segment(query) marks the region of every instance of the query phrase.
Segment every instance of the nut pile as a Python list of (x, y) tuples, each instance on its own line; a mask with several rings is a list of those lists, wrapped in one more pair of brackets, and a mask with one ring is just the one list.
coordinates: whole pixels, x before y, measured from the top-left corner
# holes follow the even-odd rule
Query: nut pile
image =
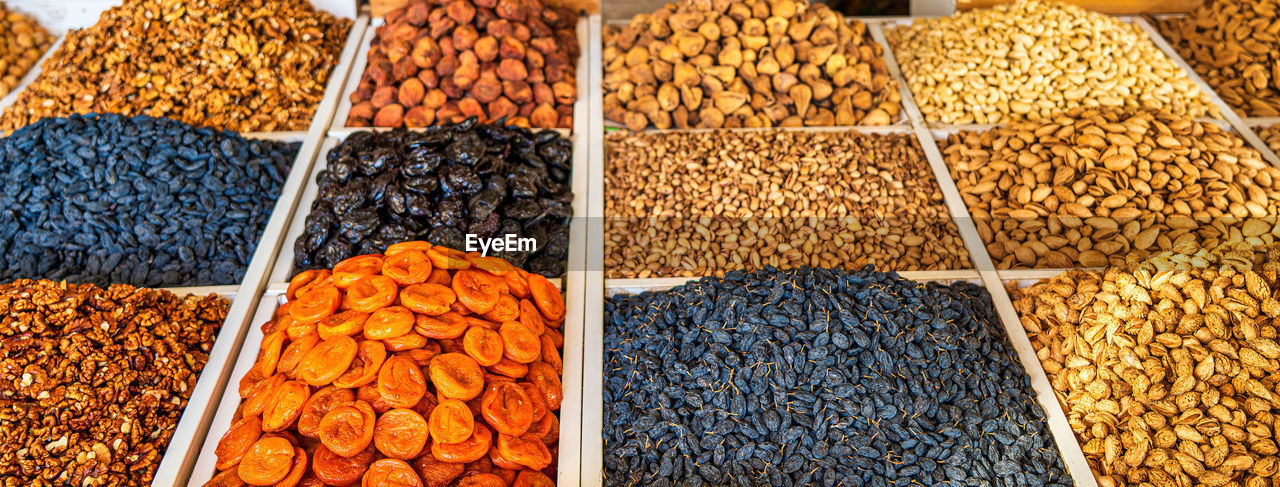
[(459, 122), (470, 116), (486, 121), (505, 119), (511, 124), (544, 128), (571, 128), (573, 105), (577, 98), (576, 64), (580, 55), (575, 26), (579, 17), (570, 9), (545, 7), (540, 0), (414, 0), (387, 15), (386, 24), (377, 28), (369, 53), (369, 62), (357, 88), (349, 97), (353, 105), (345, 125), (359, 127), (424, 127), (438, 123)]
[(28, 485), (150, 485), (229, 308), (226, 300), (216, 297), (176, 296), (168, 292), (115, 284), (108, 289), (47, 281), (21, 280), (0, 286), (0, 362), (0, 438), (0, 474), (6, 487)]
[(557, 415), (563, 398), (561, 349), (565, 307), (560, 291), (545, 278), (516, 268), (506, 261), (415, 241), (392, 245), (382, 254), (353, 257), (328, 270), (307, 271), (294, 276), (274, 320), (263, 325), (264, 336), (256, 363), (238, 384), (242, 401), (233, 423), (216, 447), (218, 473), (206, 486), (256, 485), (417, 486), (474, 485), (554, 486), (560, 424)]
[(948, 285), (910, 281), (868, 269), (852, 272), (805, 268), (784, 271), (732, 272), (723, 279), (707, 278), (666, 291), (606, 299), (604, 327), (604, 486), (637, 486), (972, 485), (1065, 487), (1071, 483), (1026, 374), (997, 317), (985, 288), (965, 282)]
[(400, 130), (376, 133), (361, 132), (351, 135), (328, 153), (328, 166), (316, 176), (319, 192), (306, 219), (304, 232), (294, 244), (296, 269), (328, 268), (354, 255), (377, 253), (390, 244), (418, 239), (453, 248), (467, 249), (468, 234), (480, 239), (503, 238), (508, 235), (534, 239), (535, 248), (508, 248), (488, 252), (526, 270), (554, 278), (565, 273), (573, 195), (570, 191), (571, 142), (552, 130), (533, 132), (528, 129), (476, 123), (474, 117), (460, 124), (444, 126), (423, 133)]
[(1184, 241), (1210, 247), (1229, 242), (1271, 243), (1280, 233), (1275, 217), (1280, 214), (1280, 173), (1241, 139), (1213, 124), (1156, 112), (1081, 108), (1048, 120), (1018, 122), (983, 132), (964, 132), (949, 137), (942, 152), (991, 257), (1000, 269), (1024, 268), (1098, 267), (1121, 262), (1129, 251), (1160, 251)]
[(1158, 19), (1156, 24), (1162, 34), (1178, 52), (1224, 100), (1244, 116), (1265, 117), (1280, 116), (1280, 15), (1280, 0), (1211, 0), (1187, 15)]
[(18, 85), (21, 79), (37, 62), (54, 41), (54, 37), (34, 19), (15, 11), (10, 10), (4, 3), (0, 1), (0, 97), (5, 96)]
[(1192, 117), (1218, 113), (1193, 80), (1152, 43), (1137, 25), (1067, 4), (1036, 0), (1023, 0), (986, 9), (977, 9), (937, 19), (918, 19), (910, 26), (885, 31), (913, 95), (927, 121), (954, 124), (1003, 122), (1022, 119), (1035, 120), (1046, 119), (1076, 107), (1149, 108)]
[(1146, 260), (1134, 259), (1125, 266), (1104, 271), (1072, 271), (1015, 293), (1015, 306), (1101, 486), (1270, 486), (1280, 482), (1280, 452), (1276, 444), (1280, 419), (1280, 339), (1274, 319), (1280, 314), (1280, 304), (1275, 295), (1280, 274), (1280, 247), (1231, 246), (1211, 252), (1189, 244)]
[(855, 270), (869, 263), (886, 270), (926, 270), (971, 268), (968, 253), (945, 206), (941, 192), (913, 135), (872, 135), (855, 132), (721, 131), (692, 133), (615, 134), (607, 137), (605, 269), (607, 277), (619, 278), (722, 275), (729, 270), (758, 270), (766, 266), (787, 268), (804, 265)]
[(1280, 125), (1274, 125), (1269, 127), (1265, 127), (1258, 130), (1258, 134), (1273, 152), (1280, 154)]
[(262, 234), (299, 146), (295, 143), (245, 139), (233, 133), (193, 127), (173, 120), (105, 114), (44, 119), (0, 139), (0, 209), (0, 250), (6, 257), (0, 264), (0, 281), (22, 278), (41, 278), (100, 284), (119, 283), (156, 287), (236, 284), (240, 282)]
[(92, 27), (68, 33), (59, 49), (43, 64), (41, 73), (0, 116), (0, 130), (10, 131), (44, 118), (81, 113), (115, 113), (173, 118), (193, 125), (221, 128), (239, 132), (307, 130), (352, 23), (313, 8), (307, 0), (198, 0), (194, 1), (124, 0), (122, 5), (108, 9)]
[(649, 14), (636, 15), (626, 27), (605, 30), (604, 117), (637, 132), (651, 125), (659, 129), (684, 128), (863, 125), (888, 125), (898, 118), (901, 106), (898, 84), (889, 76), (882, 49), (858, 20), (849, 21), (823, 4), (811, 4), (806, 0), (764, 0), (722, 1), (682, 0)]

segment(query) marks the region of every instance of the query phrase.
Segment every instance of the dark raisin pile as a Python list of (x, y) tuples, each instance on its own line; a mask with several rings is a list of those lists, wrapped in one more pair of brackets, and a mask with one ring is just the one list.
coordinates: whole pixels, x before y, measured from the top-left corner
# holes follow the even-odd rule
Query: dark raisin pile
[(523, 128), (479, 123), (473, 118), (460, 123), (438, 127), (426, 132), (395, 131), (354, 133), (327, 154), (327, 168), (318, 174), (319, 193), (305, 222), (305, 231), (295, 243), (295, 267), (300, 270), (330, 268), (351, 256), (378, 253), (391, 244), (414, 240), (465, 250), (467, 233), (487, 239), (507, 235), (536, 239), (537, 248), (534, 252), (518, 251), (489, 252), (527, 270), (549, 277), (563, 276), (567, 253), (569, 219), (571, 215), (570, 168), (571, 141), (550, 130), (535, 132)]
[(151, 287), (237, 284), (242, 279), (300, 144), (245, 139), (233, 133), (193, 126), (153, 116), (89, 115), (42, 119), (0, 140), (0, 173), (4, 186), (0, 207), (0, 282), (21, 278), (63, 280), (105, 286), (114, 282)]
[(982, 287), (963, 282), (951, 285), (921, 284), (868, 268), (853, 272), (806, 268), (784, 271), (730, 272), (723, 278), (707, 278), (666, 291), (613, 297), (606, 300), (605, 336), (604, 437), (605, 485), (688, 486), (895, 486), (916, 485), (1063, 486), (1072, 484), (1026, 374), (995, 315), (989, 295)]

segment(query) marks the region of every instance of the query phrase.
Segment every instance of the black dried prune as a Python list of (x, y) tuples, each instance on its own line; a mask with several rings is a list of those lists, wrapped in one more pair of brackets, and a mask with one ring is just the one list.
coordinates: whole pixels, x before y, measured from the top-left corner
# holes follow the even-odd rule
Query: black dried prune
[[(345, 252), (358, 252), (405, 239), (424, 238), (432, 243), (463, 247), (467, 231), (490, 236), (510, 234), (539, 241), (537, 251), (511, 253), (517, 264), (541, 257), (537, 271), (555, 277), (564, 270), (572, 196), (566, 183), (555, 178), (567, 177), (567, 150), (573, 145), (555, 131), (534, 133), (527, 129), (479, 123), (473, 119), (463, 123), (415, 132), (400, 129), (377, 133), (361, 132), (351, 135), (328, 153), (328, 164), (346, 166), (325, 168), (317, 177), (320, 188), (311, 214), (331, 214), (332, 226), (328, 229), (306, 229), (295, 248), (295, 264), (299, 269), (318, 268)], [(400, 230), (390, 233), (391, 224)], [(355, 220), (348, 215), (358, 211)]]

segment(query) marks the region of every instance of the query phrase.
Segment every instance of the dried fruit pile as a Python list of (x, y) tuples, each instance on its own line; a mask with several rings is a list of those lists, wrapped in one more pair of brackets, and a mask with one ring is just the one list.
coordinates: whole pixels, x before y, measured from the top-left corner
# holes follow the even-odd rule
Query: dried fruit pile
[(804, 132), (784, 131), (621, 134), (607, 137), (605, 267), (610, 278), (723, 275), (728, 270), (758, 270), (766, 265), (784, 268), (800, 266), (855, 269), (870, 263), (890, 270), (925, 270), (971, 268), (969, 256), (945, 205), (942, 193), (914, 136), (898, 134), (874, 135), (853, 132)]
[(1078, 109), (1044, 121), (1017, 122), (983, 132), (964, 132), (949, 137), (942, 152), (990, 255), (1001, 269), (1029, 268), (1098, 267), (1122, 262), (1128, 252), (1166, 250), (1183, 241), (1211, 247), (1227, 242), (1271, 243), (1280, 232), (1274, 216), (1280, 215), (1280, 171), (1263, 160), (1260, 153), (1238, 137), (1214, 124), (1152, 111)]
[(923, 284), (867, 269), (849, 272), (805, 268), (785, 271), (729, 272), (724, 279), (708, 278), (667, 291), (609, 298), (605, 304), (604, 485), (928, 485), (1065, 486), (1071, 483), (1027, 378), (983, 288), (964, 282), (951, 285)]
[(604, 117), (638, 131), (651, 125), (659, 129), (688, 128), (861, 125), (888, 125), (898, 118), (901, 107), (898, 85), (889, 75), (882, 50), (859, 20), (847, 20), (823, 4), (811, 4), (806, 0), (757, 0), (708, 2), (699, 0), (682, 0), (650, 14), (637, 14), (625, 28), (610, 27), (604, 34)]
[(927, 121), (956, 124), (1048, 119), (1076, 107), (1150, 108), (1193, 118), (1217, 111), (1187, 74), (1155, 46), (1142, 29), (1132, 23), (1065, 3), (1035, 0), (1021, 0), (987, 9), (977, 9), (935, 19), (918, 19), (910, 26), (885, 31), (913, 95)]
[(168, 292), (115, 284), (108, 289), (49, 281), (21, 280), (0, 286), (0, 359), (0, 438), (0, 473), (5, 485), (150, 485), (229, 308), (226, 300), (216, 297), (176, 296)]
[(264, 324), (261, 351), (253, 368), (240, 380), (239, 393), (243, 399), (233, 424), (216, 447), (218, 475), (206, 486), (261, 485), (382, 485), (443, 486), (462, 476), (479, 485), (552, 485), (558, 449), (562, 362), (564, 303), (559, 291), (546, 278), (517, 269), (501, 259), (468, 254), (419, 241), (389, 246), (384, 254), (353, 257), (328, 270), (306, 271), (294, 277), (274, 320)]
[(1280, 454), (1276, 442), (1280, 420), (1280, 346), (1275, 318), (1280, 315), (1275, 289), (1280, 285), (1280, 246), (1250, 247), (1237, 244), (1209, 251), (1189, 244), (1142, 261), (1135, 257), (1123, 267), (1097, 271), (1072, 271), (1014, 293), (1017, 309), (1100, 485), (1269, 486), (1280, 482)]
[(91, 28), (69, 32), (58, 50), (42, 66), (41, 74), (0, 117), (0, 130), (13, 130), (47, 117), (89, 113), (115, 113), (173, 118), (193, 125), (217, 127), (239, 132), (307, 130), (352, 23), (313, 8), (307, 0), (204, 0), (200, 1), (126, 0), (119, 6), (108, 9)]
[(1244, 116), (1263, 117), (1280, 117), (1280, 4), (1280, 0), (1212, 0), (1184, 16), (1175, 16), (1157, 20), (1156, 24), (1161, 33), (1198, 74), (1229, 104)]
[(0, 98), (6, 95), (18, 85), (21, 79), (37, 62), (54, 41), (54, 37), (34, 19), (15, 11), (10, 10), (4, 3), (0, 1)]
[(0, 197), (0, 247), (6, 257), (0, 267), (0, 281), (21, 278), (65, 279), (73, 282), (122, 283), (155, 287), (234, 284), (242, 279), (298, 148), (298, 144), (244, 139), (232, 133), (192, 127), (172, 120), (109, 114), (44, 119), (0, 139), (0, 178), (4, 184)]
[(376, 29), (368, 57), (368, 65), (355, 92), (349, 96), (353, 104), (346, 126), (420, 127), (460, 121), (473, 116), (486, 121), (505, 119), (512, 124), (545, 128), (572, 128), (572, 107), (577, 98), (576, 66), (580, 52), (575, 28), (578, 18), (572, 9), (544, 7), (541, 0), (413, 0), (386, 16), (386, 23)]
[(491, 253), (527, 270), (553, 278), (564, 274), (571, 209), (570, 176), (571, 142), (552, 130), (533, 132), (527, 129), (476, 123), (474, 117), (462, 123), (444, 126), (422, 133), (403, 131), (354, 133), (328, 153), (328, 167), (317, 175), (319, 193), (307, 217), (304, 234), (295, 242), (295, 266), (299, 269), (329, 268), (350, 256), (375, 253), (396, 242), (419, 239), (453, 248), (466, 248), (466, 234), (473, 234), (480, 238), (497, 238), (508, 234), (536, 240), (536, 251), (506, 250)]

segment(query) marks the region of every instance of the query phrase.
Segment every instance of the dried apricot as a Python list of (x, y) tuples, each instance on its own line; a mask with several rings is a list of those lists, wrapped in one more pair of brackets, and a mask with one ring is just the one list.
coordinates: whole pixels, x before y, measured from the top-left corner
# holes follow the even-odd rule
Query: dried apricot
[(468, 327), (467, 322), (464, 317), (451, 312), (448, 312), (435, 317), (419, 315), (416, 318), (414, 331), (429, 338), (440, 339), (450, 339), (457, 338), (463, 335)]
[(499, 454), (511, 461), (534, 470), (542, 470), (551, 464), (551, 455), (545, 444), (538, 438), (528, 434), (519, 436), (499, 434), (496, 441)]
[(554, 368), (557, 374), (563, 375), (563, 364), (559, 350), (557, 350), (553, 341), (550, 337), (545, 334), (539, 337), (541, 345), (541, 359), (546, 362)]
[(504, 357), (520, 363), (531, 363), (541, 357), (541, 340), (521, 323), (513, 321), (503, 322), (498, 331), (502, 339), (504, 347)]
[(291, 301), (295, 299), (298, 290), (312, 283), (329, 278), (331, 274), (329, 270), (322, 269), (320, 270), (309, 270), (301, 272), (292, 277), (286, 291), (286, 299)]
[(350, 405), (355, 401), (355, 393), (349, 389), (332, 386), (328, 386), (317, 391), (308, 398), (297, 421), (297, 431), (305, 437), (318, 438), (320, 422), (324, 415), (336, 407)]
[(391, 404), (386, 401), (378, 391), (376, 384), (368, 384), (357, 389), (357, 398), (364, 401), (368, 402), (378, 414), (380, 414), (394, 408)]
[(422, 481), (425, 487), (446, 487), (464, 472), (465, 467), (461, 464), (445, 462), (438, 460), (432, 455), (422, 455), (410, 462)]
[(428, 338), (412, 331), (402, 336), (381, 340), (388, 350), (396, 352), (406, 351), (423, 347), (429, 342)]
[(295, 376), (313, 386), (325, 386), (343, 374), (348, 368), (356, 356), (358, 347), (356, 341), (350, 337), (340, 335), (320, 342), (305, 354), (295, 369)]
[(309, 474), (304, 476), (297, 485), (299, 487), (326, 487), (327, 484), (317, 478), (313, 474)]
[(281, 320), (284, 325), (284, 330), (287, 336), (290, 340), (294, 340), (317, 334), (317, 323), (313, 322), (309, 323), (299, 322), (288, 316)]
[(478, 396), (483, 390), (483, 372), (477, 362), (471, 357), (461, 353), (452, 352), (439, 355), (433, 358), (429, 367), (429, 372), (432, 382), (436, 387), (437, 391), (446, 397), (463, 400), (469, 400)]
[(439, 402), (429, 415), (429, 423), (430, 435), (434, 440), (445, 443), (459, 443), (471, 436), (474, 430), (474, 415), (464, 402), (454, 399), (444, 399)]
[(472, 268), (478, 268), (496, 276), (504, 276), (517, 269), (506, 260), (501, 258), (489, 256), (482, 256), (478, 254), (468, 253), (465, 259), (472, 263)]
[(319, 341), (318, 335), (309, 335), (293, 341), (286, 346), (280, 356), (277, 366), (276, 371), (291, 376), (294, 369), (306, 352), (315, 346)]
[(458, 487), (508, 487), (504, 479), (492, 473), (481, 473), (473, 475), (467, 476), (460, 479), (457, 484)]
[(280, 437), (263, 437), (252, 445), (237, 467), (237, 473), (240, 479), (249, 485), (262, 486), (272, 485), (284, 479), (289, 473), (292, 467), (295, 454), (295, 448), (287, 439)]
[(422, 483), (413, 468), (406, 461), (390, 458), (384, 458), (373, 463), (366, 472), (362, 479), (362, 487), (421, 487)]
[(558, 418), (555, 414), (548, 414), (530, 430), (536, 430), (535, 433), (542, 433), (539, 437), (544, 444), (551, 445), (557, 442), (559, 437), (560, 424)]
[(371, 444), (376, 418), (371, 405), (364, 401), (358, 400), (350, 405), (339, 406), (331, 410), (321, 419), (319, 427), (319, 437), (322, 444), (339, 456), (348, 457), (354, 456), (364, 450)]
[(367, 276), (377, 275), (383, 267), (384, 260), (381, 255), (362, 255), (349, 258), (340, 262), (334, 266), (332, 273), (333, 285), (340, 289), (345, 289), (361, 278)]
[(544, 335), (552, 339), (554, 345), (556, 349), (562, 349), (564, 345), (564, 339), (563, 335), (557, 330), (551, 327), (547, 327), (543, 334)]
[(417, 412), (425, 418), (429, 418), (431, 413), (437, 405), (438, 401), (434, 394), (425, 394), (421, 400), (412, 409)]
[(304, 293), (300, 293), (289, 308), (289, 315), (294, 319), (300, 322), (316, 322), (334, 313), (341, 303), (341, 292), (336, 288), (329, 285), (308, 290)]
[(555, 321), (564, 317), (565, 311), (565, 307), (561, 293), (551, 282), (541, 275), (531, 273), (528, 277), (530, 292), (537, 307), (548, 320)]
[(275, 483), (275, 487), (296, 487), (301, 481), (307, 472), (308, 460), (306, 451), (301, 448), (295, 448), (292, 464), (288, 473), (285, 478)]
[(427, 383), (420, 366), (407, 357), (396, 355), (387, 359), (379, 373), (377, 382), (378, 392), (388, 403), (395, 407), (406, 408), (413, 407), (427, 391)]
[(466, 255), (464, 252), (444, 247), (437, 246), (425, 251), (426, 254), (434, 267), (438, 269), (451, 270), (460, 270), (469, 268), (472, 264), (466, 260)]
[(406, 286), (425, 282), (429, 279), (433, 269), (430, 261), (422, 250), (407, 250), (388, 257), (383, 264), (382, 274), (390, 278), (401, 286)]
[(317, 326), (317, 332), (322, 340), (326, 340), (334, 336), (355, 336), (363, 332), (364, 324), (371, 315), (368, 313), (352, 310), (345, 311), (329, 316), (320, 321)]
[(508, 470), (506, 469), (516, 470), (523, 469), (523, 466), (508, 459), (502, 456), (496, 445), (492, 445), (488, 455), (493, 464), (501, 470)]
[(524, 271), (517, 270), (516, 272), (510, 272), (504, 276), (504, 280), (507, 285), (510, 294), (521, 299), (528, 299), (531, 295), (528, 282), (526, 277)]
[(374, 444), (377, 450), (387, 457), (405, 460), (414, 458), (419, 455), (425, 446), (429, 438), (427, 421), (417, 412), (412, 409), (396, 408), (383, 413), (376, 421), (374, 432)]
[(536, 387), (543, 395), (549, 410), (555, 411), (560, 409), (563, 394), (562, 385), (560, 377), (550, 365), (540, 361), (529, 364), (529, 372), (525, 378)]
[(462, 341), (465, 353), (471, 357), (481, 366), (490, 366), (498, 363), (503, 357), (503, 340), (499, 333), (484, 327), (472, 326), (467, 329)]
[(238, 390), (239, 394), (242, 399), (249, 397), (253, 387), (266, 377), (261, 372), (258, 367), (251, 367), (240, 380)]
[(527, 365), (522, 363), (516, 362), (508, 358), (504, 357), (497, 364), (487, 367), (487, 369), (497, 374), (514, 379), (522, 378), (526, 376), (529, 370)]
[(401, 303), (412, 311), (432, 316), (437, 316), (448, 312), (450, 306), (456, 301), (457, 297), (454, 291), (448, 287), (437, 284), (427, 283), (410, 285), (400, 291), (400, 297)]
[(267, 375), (275, 373), (286, 337), (285, 331), (276, 331), (264, 337), (261, 346), (258, 360), (256, 364), (262, 374)]
[(432, 272), (426, 283), (442, 285), (447, 287), (451, 285), (452, 277), (448, 270), (445, 269), (435, 268)]
[(433, 437), (431, 441), (431, 447), (432, 455), (438, 460), (455, 463), (466, 463), (474, 461), (486, 456), (492, 441), (492, 432), (481, 423), (475, 423), (472, 435), (460, 443), (444, 443)]
[(236, 469), (230, 469), (222, 472), (216, 475), (201, 487), (240, 487), (246, 485), (239, 477)]
[(412, 250), (424, 252), (432, 248), (432, 245), (424, 241), (408, 241), (390, 245), (385, 249), (384, 254), (387, 257), (392, 257), (402, 252)]
[(516, 478), (511, 487), (555, 487), (555, 482), (543, 473), (537, 471), (527, 470), (522, 470), (517, 474)]
[(487, 320), (498, 322), (513, 321), (518, 320), (520, 315), (518, 300), (509, 294), (503, 293), (499, 298), (496, 305), (486, 313), (480, 315)]
[(250, 388), (249, 395), (243, 405), (243, 412), (245, 416), (257, 416), (265, 409), (269, 399), (277, 388), (288, 379), (284, 374), (275, 373), (271, 377), (262, 380)]
[(500, 291), (495, 277), (478, 270), (468, 269), (456, 272), (453, 277), (451, 286), (457, 296), (457, 300), (473, 312), (481, 315), (491, 310), (498, 302)]
[(508, 435), (521, 435), (527, 432), (534, 419), (534, 407), (532, 401), (524, 388), (513, 383), (495, 383), (488, 387), (481, 400), (481, 413), (487, 423), (500, 433)]
[(356, 388), (373, 382), (377, 377), (387, 357), (387, 351), (382, 343), (376, 341), (364, 340), (359, 343), (357, 354), (346, 371), (334, 380), (333, 384), (339, 387), (350, 388)]
[(415, 324), (415, 317), (412, 311), (402, 306), (389, 306), (373, 311), (364, 325), (364, 337), (369, 340), (382, 340), (402, 336), (412, 331)]
[(518, 471), (510, 469), (503, 468), (499, 468), (491, 472), (500, 477), (509, 485), (514, 482)]
[(310, 388), (302, 381), (290, 380), (277, 387), (262, 414), (262, 430), (270, 432), (276, 432), (286, 430), (299, 417), (306, 402), (310, 396)]
[(421, 367), (427, 367), (431, 359), (440, 353), (442, 348), (439, 342), (429, 341), (424, 347), (401, 352), (400, 355), (404, 355), (412, 360)]
[(353, 456), (345, 457), (338, 455), (322, 444), (317, 446), (313, 456), (312, 470), (316, 477), (326, 484), (341, 487), (353, 485), (359, 481), (375, 458), (374, 452), (370, 450), (364, 450)]
[(373, 275), (357, 278), (346, 290), (346, 303), (350, 309), (363, 312), (372, 312), (390, 305), (395, 302), (398, 296), (399, 288), (394, 280), (386, 276)]
[(534, 385), (528, 382), (521, 382), (517, 384), (525, 390), (531, 401), (534, 422), (541, 420), (547, 414), (549, 410), (541, 393)]
[(217, 460), (215, 466), (218, 470), (227, 470), (237, 465), (262, 434), (262, 423), (257, 417), (252, 416), (241, 419), (232, 425), (220, 439), (214, 451)]
[(545, 321), (540, 312), (532, 302), (526, 299), (521, 299), (518, 304), (519, 312), (518, 321), (526, 327), (537, 336), (542, 335), (546, 329)]

